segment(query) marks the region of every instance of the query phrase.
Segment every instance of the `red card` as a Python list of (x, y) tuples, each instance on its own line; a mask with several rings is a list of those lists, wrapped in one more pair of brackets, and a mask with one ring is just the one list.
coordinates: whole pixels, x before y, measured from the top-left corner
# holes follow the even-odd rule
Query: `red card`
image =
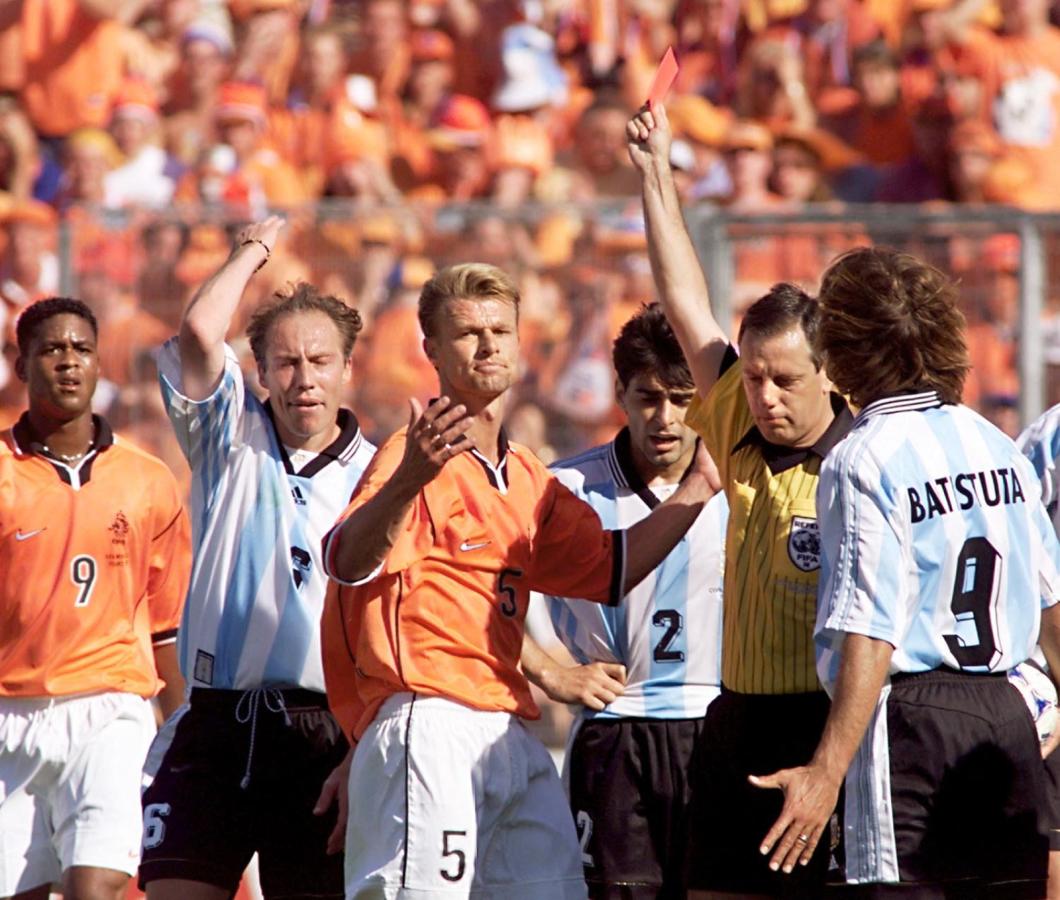
[(663, 57), (654, 78), (647, 100), (648, 110), (652, 109), (655, 104), (663, 101), (670, 89), (679, 71), (679, 67), (672, 47), (669, 47)]

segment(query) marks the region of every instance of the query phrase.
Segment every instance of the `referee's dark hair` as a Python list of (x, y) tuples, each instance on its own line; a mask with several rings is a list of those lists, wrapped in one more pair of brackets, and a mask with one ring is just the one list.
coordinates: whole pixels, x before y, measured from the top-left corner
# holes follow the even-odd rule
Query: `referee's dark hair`
[(958, 306), (958, 285), (941, 271), (911, 255), (890, 249), (876, 247), (851, 250), (833, 261), (822, 277), (817, 349), (826, 359), (827, 374), (838, 389), (860, 408), (883, 397), (903, 392), (934, 389), (944, 403), (959, 403), (970, 362), (964, 333), (965, 319)]
[(89, 323), (94, 337), (98, 338), (98, 322), (90, 308), (81, 300), (65, 297), (55, 297), (38, 301), (26, 307), (17, 320), (16, 333), (17, 344), (20, 355), (27, 356), (31, 344), (45, 321), (55, 316), (67, 314), (79, 316)]
[(640, 310), (624, 324), (613, 344), (612, 357), (614, 368), (623, 387), (627, 387), (634, 377), (645, 372), (657, 376), (661, 383), (672, 388), (692, 388), (694, 384), (690, 370), (677, 339), (659, 304), (655, 302), (642, 306)]
[(741, 320), (737, 340), (741, 343), (746, 335), (753, 335), (759, 338), (771, 338), (797, 326), (801, 327), (811, 350), (812, 361), (816, 369), (821, 369), (822, 360), (815, 347), (818, 324), (818, 304), (811, 296), (794, 284), (783, 282), (774, 285), (768, 292), (749, 307)]

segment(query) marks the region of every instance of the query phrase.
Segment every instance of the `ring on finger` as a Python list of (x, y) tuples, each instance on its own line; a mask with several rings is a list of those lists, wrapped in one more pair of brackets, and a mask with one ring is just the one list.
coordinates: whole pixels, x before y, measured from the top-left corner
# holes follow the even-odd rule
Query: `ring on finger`
[(797, 836), (796, 840), (800, 843), (805, 844), (809, 842), (809, 835), (804, 833)]

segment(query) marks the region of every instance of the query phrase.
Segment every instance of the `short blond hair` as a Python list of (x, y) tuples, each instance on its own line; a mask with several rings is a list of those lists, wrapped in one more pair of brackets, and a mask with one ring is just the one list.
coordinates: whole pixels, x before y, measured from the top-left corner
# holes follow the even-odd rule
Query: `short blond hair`
[(497, 299), (512, 303), (518, 316), (520, 297), (518, 289), (513, 279), (500, 268), (486, 263), (463, 263), (449, 266), (441, 270), (425, 283), (421, 291), (418, 307), (418, 319), (425, 337), (432, 337), (436, 329), (438, 310), (446, 301), (461, 299)]

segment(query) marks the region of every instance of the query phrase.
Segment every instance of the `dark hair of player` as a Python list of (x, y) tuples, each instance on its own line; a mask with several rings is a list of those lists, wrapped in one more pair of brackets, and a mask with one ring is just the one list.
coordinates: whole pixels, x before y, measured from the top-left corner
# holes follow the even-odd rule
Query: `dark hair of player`
[(776, 284), (767, 293), (752, 304), (742, 318), (738, 334), (738, 342), (742, 342), (746, 334), (761, 338), (772, 338), (797, 326), (801, 328), (811, 349), (812, 360), (815, 367), (820, 370), (822, 360), (815, 347), (815, 340), (818, 324), (818, 303), (796, 285), (784, 282)]
[(331, 318), (342, 338), (344, 360), (350, 358), (357, 335), (362, 330), (362, 321), (358, 312), (338, 298), (321, 294), (317, 288), (305, 282), (296, 283), (287, 294), (276, 293), (272, 302), (260, 307), (253, 313), (247, 327), (247, 334), (255, 360), (261, 368), (265, 368), (267, 341), (269, 330), (278, 319), (288, 315), (305, 312), (320, 312)]
[(817, 349), (826, 360), (828, 375), (838, 389), (860, 407), (885, 396), (908, 391), (935, 389), (944, 403), (958, 403), (970, 364), (964, 333), (965, 319), (958, 307), (957, 285), (942, 272), (912, 256), (885, 248), (860, 248), (844, 254), (830, 264), (822, 279)]
[(67, 314), (79, 316), (89, 323), (94, 337), (98, 338), (98, 323), (91, 309), (83, 302), (77, 299), (64, 297), (56, 297), (38, 301), (28, 306), (18, 318), (16, 329), (16, 337), (19, 353), (24, 356), (28, 354), (30, 345), (40, 329), (43, 322), (55, 316)]
[(625, 323), (613, 344), (612, 357), (614, 368), (623, 387), (627, 387), (638, 374), (645, 373), (656, 376), (663, 385), (673, 388), (692, 388), (694, 383), (689, 367), (674, 333), (658, 302), (642, 306), (636, 314)]
[(465, 263), (446, 267), (435, 274), (422, 288), (418, 305), (418, 317), (422, 332), (428, 338), (435, 334), (438, 310), (447, 300), (468, 299), (499, 299), (513, 304), (518, 318), (520, 295), (515, 282), (502, 270), (495, 266), (483, 263)]

